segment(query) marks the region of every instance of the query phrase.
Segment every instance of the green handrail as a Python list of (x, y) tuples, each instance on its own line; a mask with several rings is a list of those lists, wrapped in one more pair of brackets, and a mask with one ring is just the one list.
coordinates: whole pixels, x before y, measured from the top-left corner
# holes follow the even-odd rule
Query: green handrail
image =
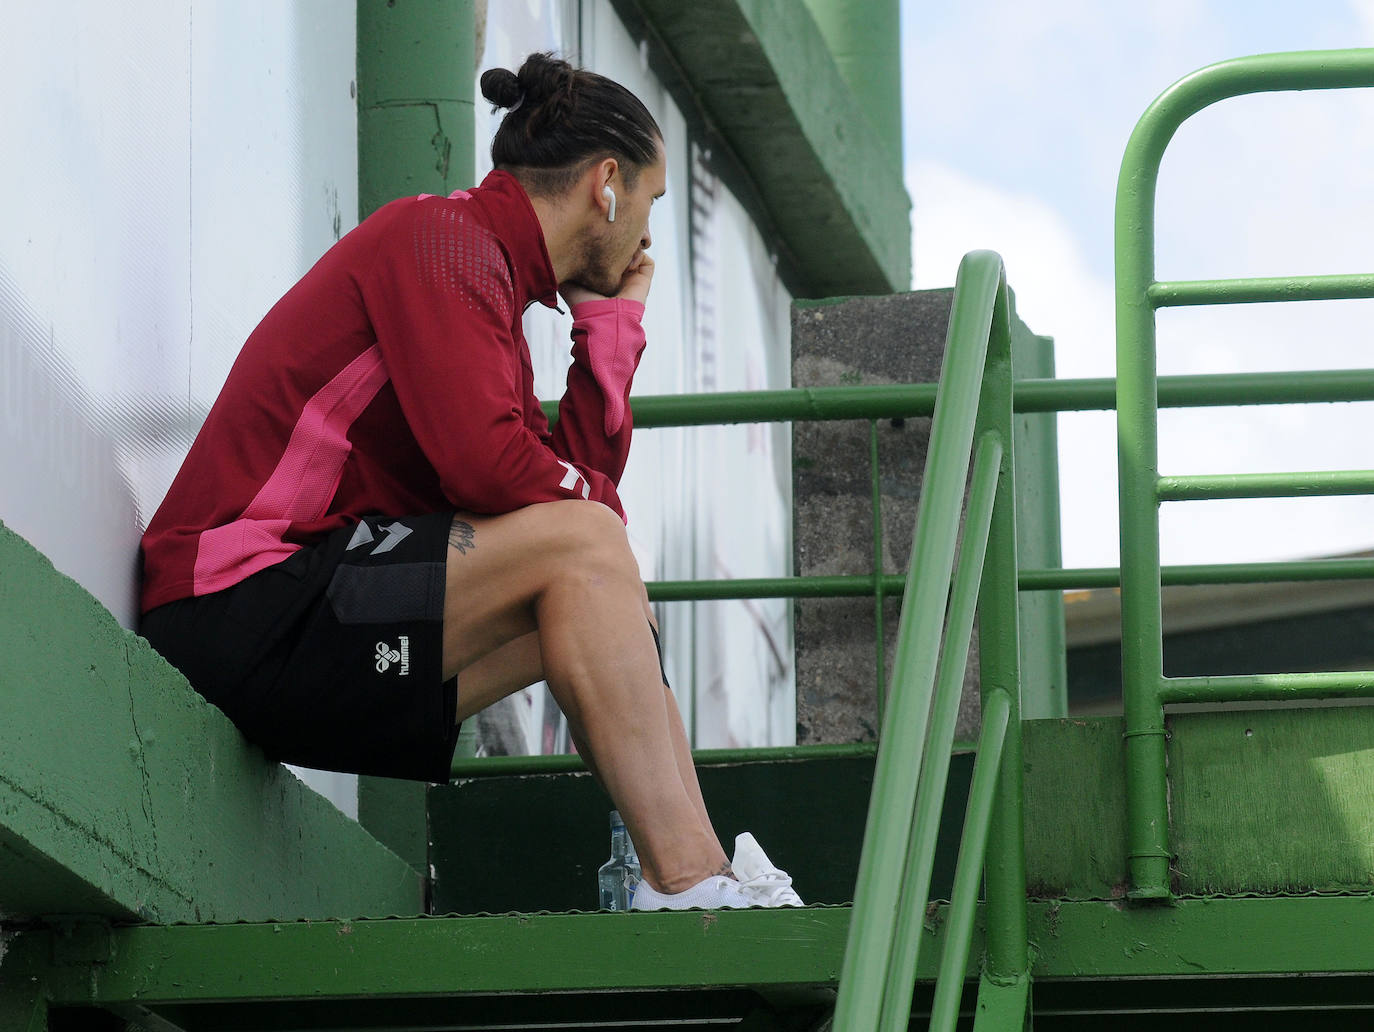
[(987, 846), (993, 806), (997, 791), (1004, 744), (1011, 707), (1010, 696), (1000, 689), (983, 694), (982, 724), (971, 781), (964, 825), (968, 830), (961, 843), (947, 921), (946, 942), (938, 973), (935, 994), (932, 1002), (930, 1026), (934, 1029), (953, 1029), (957, 1021)]
[[(900, 418), (932, 415), (937, 391), (937, 384), (870, 385), (638, 396), (631, 400), (636, 430), (676, 427), (791, 421)], [(1349, 370), (1164, 376), (1158, 379), (1159, 407), (1210, 407), (1218, 405), (1267, 405), (1306, 401), (1374, 401), (1374, 368)], [(1013, 408), (1018, 413), (1115, 410), (1117, 385), (1115, 378), (1023, 379), (1013, 383)], [(551, 422), (557, 421), (557, 400), (540, 402)]]
[[(1021, 831), (1019, 689), (1009, 307), (1001, 259), (988, 251), (966, 255), (958, 274), (901, 617), (888, 706), (883, 725), (834, 1020), (836, 1030), (907, 1028), (944, 778), (976, 599), (979, 603), (982, 673), (985, 690), (1001, 690), (1009, 701), (1009, 731), (999, 759), (996, 801), (980, 834), (989, 834), (996, 862), (987, 863), (988, 968), (1024, 974), (1027, 970), (1024, 860)], [(975, 465), (968, 520), (956, 576), (954, 561), (970, 461)], [(960, 920), (970, 920), (975, 900), (964, 900)], [(943, 654), (940, 645), (948, 615), (949, 629)]]
[[(1374, 297), (1374, 275), (1313, 276), (1156, 283), (1154, 276), (1155, 191), (1162, 157), (1179, 126), (1197, 112), (1225, 98), (1265, 92), (1374, 86), (1374, 49), (1262, 55), (1220, 63), (1191, 74), (1165, 91), (1142, 116), (1127, 145), (1118, 182), (1116, 217), (1116, 275), (1118, 456), (1120, 483), (1123, 690), (1126, 728), (1128, 844), (1132, 899), (1167, 899), (1170, 895), (1164, 702), (1184, 698), (1238, 698), (1302, 688), (1314, 693), (1372, 693), (1374, 675), (1260, 675), (1239, 678), (1167, 679), (1163, 676), (1159, 507), (1161, 501), (1188, 498), (1325, 494), (1374, 488), (1369, 474), (1312, 474), (1171, 478), (1159, 477), (1157, 415), (1162, 385), (1157, 378), (1155, 312), (1159, 307)], [(1318, 392), (1292, 391), (1288, 401), (1319, 401)]]

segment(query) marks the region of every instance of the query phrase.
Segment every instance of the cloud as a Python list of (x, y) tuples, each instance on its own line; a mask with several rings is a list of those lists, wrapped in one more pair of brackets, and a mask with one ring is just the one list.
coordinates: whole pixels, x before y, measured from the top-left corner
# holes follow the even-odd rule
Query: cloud
[(976, 248), (992, 249), (1003, 256), (1021, 317), (1037, 332), (1056, 336), (1056, 354), (1060, 376), (1105, 376), (1113, 374), (1111, 278), (1088, 268), (1081, 245), (1065, 219), (1048, 203), (1027, 193), (1011, 192), (935, 162), (918, 162), (908, 168), (907, 184), (915, 207), (913, 263), (917, 288), (952, 285), (961, 255)]
[[(915, 202), (914, 264), (918, 288), (950, 285), (962, 253), (984, 247), (1003, 254), (1021, 318), (1036, 332), (1054, 336), (1059, 377), (1114, 376), (1114, 329), (1112, 287), (1108, 271), (1093, 269), (1068, 219), (1042, 198), (1000, 188), (937, 162), (917, 162), (908, 169), (908, 186)], [(1252, 370), (1345, 367), (1369, 364), (1374, 302), (1229, 307), (1161, 313), (1161, 370), (1175, 373), (1235, 372)], [(1166, 473), (1226, 473), (1374, 467), (1369, 441), (1370, 404), (1164, 411), (1160, 423), (1160, 469)], [(1253, 561), (1360, 550), (1374, 542), (1374, 503), (1364, 498), (1173, 504), (1162, 511), (1162, 550), (1167, 563)], [(1069, 566), (1113, 565), (1117, 562), (1115, 424), (1112, 413), (1070, 413), (1059, 417), (1064, 561)], [(1191, 202), (1200, 220), (1205, 195)], [(1275, 235), (1277, 252), (1294, 245)], [(1178, 214), (1187, 222), (1187, 205)]]
[[(1063, 217), (1044, 201), (1027, 194), (1009, 192), (933, 162), (919, 162), (908, 168), (908, 187), (915, 204), (913, 262), (917, 289), (951, 286), (960, 259), (967, 251), (984, 247), (1002, 254), (1020, 318), (1035, 332), (1055, 337), (1056, 371), (1061, 378), (1114, 375), (1112, 290), (1110, 280), (1088, 268), (1081, 247)], [(1067, 565), (1115, 565), (1117, 552), (1114, 421), (1111, 413), (1062, 414), (1059, 425), (1064, 560)]]

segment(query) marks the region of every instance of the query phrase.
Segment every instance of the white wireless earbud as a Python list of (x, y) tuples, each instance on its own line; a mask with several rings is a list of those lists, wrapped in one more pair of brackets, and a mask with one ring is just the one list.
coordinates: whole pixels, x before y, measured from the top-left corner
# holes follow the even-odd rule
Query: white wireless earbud
[(607, 216), (608, 222), (615, 222), (617, 201), (616, 195), (609, 185), (603, 188), (603, 196), (607, 201), (609, 205)]

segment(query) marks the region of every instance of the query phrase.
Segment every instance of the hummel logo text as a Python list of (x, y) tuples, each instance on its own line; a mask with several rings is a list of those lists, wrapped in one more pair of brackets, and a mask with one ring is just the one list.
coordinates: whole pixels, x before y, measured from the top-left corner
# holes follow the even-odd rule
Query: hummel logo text
[(386, 642), (376, 642), (375, 667), (378, 673), (385, 673), (393, 664), (400, 663), (399, 676), (407, 676), (409, 672), (409, 637), (403, 634), (399, 639), (399, 649), (394, 649)]

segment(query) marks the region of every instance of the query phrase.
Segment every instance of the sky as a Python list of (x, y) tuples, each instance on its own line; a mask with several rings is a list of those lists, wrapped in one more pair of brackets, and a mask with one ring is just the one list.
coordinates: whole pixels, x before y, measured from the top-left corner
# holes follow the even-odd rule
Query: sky
[[(951, 285), (962, 253), (982, 247), (1002, 253), (1021, 317), (1034, 332), (1054, 337), (1058, 376), (1114, 376), (1112, 229), (1117, 172), (1130, 131), (1153, 99), (1180, 77), (1214, 62), (1255, 53), (1374, 46), (1374, 0), (1150, 0), (1132, 5), (1085, 0), (903, 2), (904, 149), (907, 186), (913, 200), (913, 264), (916, 289)], [(1158, 190), (1156, 274), (1159, 280), (1374, 272), (1374, 90), (1274, 94), (1223, 101), (1183, 124), (1163, 161)], [(1374, 300), (1164, 310), (1158, 323), (1160, 375), (1374, 367)], [(1163, 411), (1160, 424), (1160, 472), (1177, 474), (1374, 468), (1374, 403)], [(1349, 498), (1170, 503), (1161, 512), (1162, 559), (1166, 564), (1286, 559), (1374, 549), (1374, 498)], [(1059, 416), (1063, 556), (1066, 567), (1109, 566), (1118, 563), (1114, 413), (1072, 413)]]

